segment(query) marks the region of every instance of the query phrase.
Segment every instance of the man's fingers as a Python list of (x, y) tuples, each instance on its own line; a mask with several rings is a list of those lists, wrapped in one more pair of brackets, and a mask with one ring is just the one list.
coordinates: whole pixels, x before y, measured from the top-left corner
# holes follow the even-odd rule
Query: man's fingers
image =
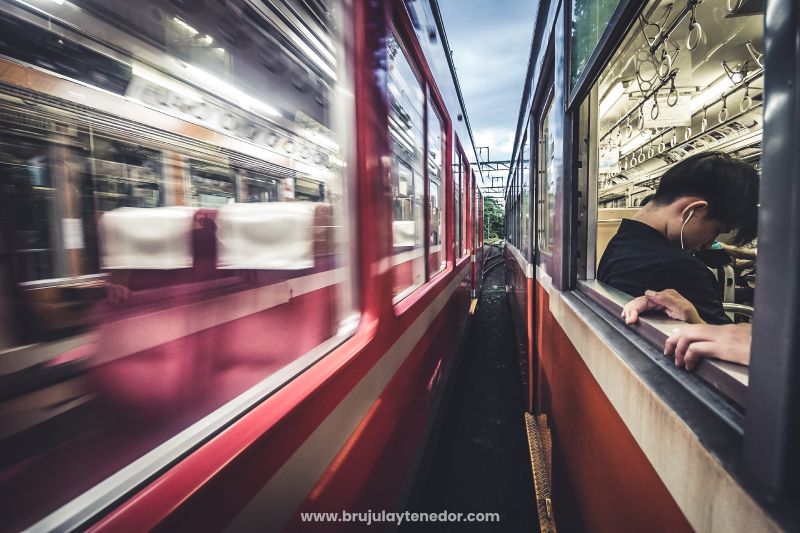
[(683, 301), (662, 293), (657, 293), (655, 296), (647, 296), (652, 308), (663, 311), (671, 318), (683, 319), (685, 315), (684, 310), (685, 306)]
[(716, 353), (714, 349), (714, 343), (709, 341), (693, 342), (688, 348), (684, 359), (686, 368), (688, 370), (692, 370), (699, 362), (701, 358), (708, 357), (716, 357)]
[(672, 356), (676, 347), (679, 336), (679, 331), (674, 333), (669, 337), (665, 340), (664, 355), (667, 356)]
[(686, 353), (692, 341), (688, 336), (681, 335), (677, 342), (674, 352), (675, 358), (676, 366), (684, 366), (685, 362)]
[(626, 324), (630, 324), (634, 323), (638, 320), (639, 314), (648, 308), (648, 303), (646, 297), (637, 297), (630, 301), (623, 307), (622, 318), (625, 319)]

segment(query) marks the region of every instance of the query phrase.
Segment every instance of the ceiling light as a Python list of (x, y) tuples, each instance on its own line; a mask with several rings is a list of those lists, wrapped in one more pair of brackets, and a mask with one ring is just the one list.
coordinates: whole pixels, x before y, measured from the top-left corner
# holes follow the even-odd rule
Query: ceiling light
[(196, 35), (200, 32), (194, 28), (186, 23), (182, 20), (176, 17), (173, 17), (173, 21), (179, 26), (185, 30), (192, 34), (192, 36)]
[(719, 98), (728, 90), (734, 86), (734, 84), (726, 74), (724, 76), (692, 97), (691, 104), (693, 113), (701, 109)]
[(612, 86), (600, 103), (599, 108), (599, 115), (601, 118), (614, 106), (625, 91), (624, 85), (620, 82), (619, 82)]

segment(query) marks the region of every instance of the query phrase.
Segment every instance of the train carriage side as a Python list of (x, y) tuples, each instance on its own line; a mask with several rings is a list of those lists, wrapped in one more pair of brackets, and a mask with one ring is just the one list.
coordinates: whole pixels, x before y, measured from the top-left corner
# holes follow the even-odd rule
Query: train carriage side
[[(798, 193), (798, 102), (800, 15), (796, 2), (600, 1), (541, 2), (534, 21), (534, 35), (506, 192), (506, 278), (530, 409), (552, 434), (552, 505), (559, 528), (595, 531), (769, 531), (797, 529), (797, 459), (791, 451), (800, 430), (800, 411), (792, 400), (800, 383), (796, 362), (798, 342)], [(733, 262), (730, 276), (710, 266), (720, 283), (720, 300), (735, 322), (753, 322), (750, 367), (707, 358), (692, 373), (678, 367), (662, 353), (667, 335), (682, 323), (653, 316), (643, 317), (637, 326), (626, 326), (619, 317), (623, 305), (633, 297), (596, 280), (597, 264), (622, 220), (636, 216), (666, 170), (692, 154), (719, 150), (754, 167), (760, 176), (758, 237), (743, 248), (758, 248), (756, 265)]]
[(436, 2), (369, 1), (298, 2), (164, 2), (0, 1), (1, 48), (0, 69), (2, 298), (0, 336), (1, 529), (279, 529), (303, 527), (301, 512), (402, 508), (451, 373), (481, 273), (480, 200), (476, 152)]

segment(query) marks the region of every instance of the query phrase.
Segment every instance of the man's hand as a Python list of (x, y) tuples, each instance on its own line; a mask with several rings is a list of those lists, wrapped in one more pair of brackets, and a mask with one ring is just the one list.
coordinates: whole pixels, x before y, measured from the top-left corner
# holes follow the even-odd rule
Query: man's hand
[(686, 299), (679, 293), (672, 288), (657, 292), (649, 290), (643, 296), (637, 297), (624, 306), (621, 316), (627, 324), (634, 324), (638, 319), (640, 314), (649, 310), (664, 312), (668, 317), (686, 322), (690, 324), (705, 324), (693, 304)]
[(689, 325), (676, 329), (666, 340), (664, 351), (665, 356), (674, 356), (676, 367), (684, 366), (688, 370), (693, 369), (702, 357), (709, 357), (749, 365), (750, 359), (750, 349), (752, 338), (752, 329), (751, 324), (741, 324), (717, 325)]

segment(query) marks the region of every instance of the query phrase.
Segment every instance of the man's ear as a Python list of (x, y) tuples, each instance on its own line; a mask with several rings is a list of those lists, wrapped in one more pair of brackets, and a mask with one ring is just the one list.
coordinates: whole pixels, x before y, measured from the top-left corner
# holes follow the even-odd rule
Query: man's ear
[(709, 205), (706, 200), (698, 199), (687, 204), (683, 211), (684, 217), (688, 212), (693, 212), (698, 215), (707, 211)]

